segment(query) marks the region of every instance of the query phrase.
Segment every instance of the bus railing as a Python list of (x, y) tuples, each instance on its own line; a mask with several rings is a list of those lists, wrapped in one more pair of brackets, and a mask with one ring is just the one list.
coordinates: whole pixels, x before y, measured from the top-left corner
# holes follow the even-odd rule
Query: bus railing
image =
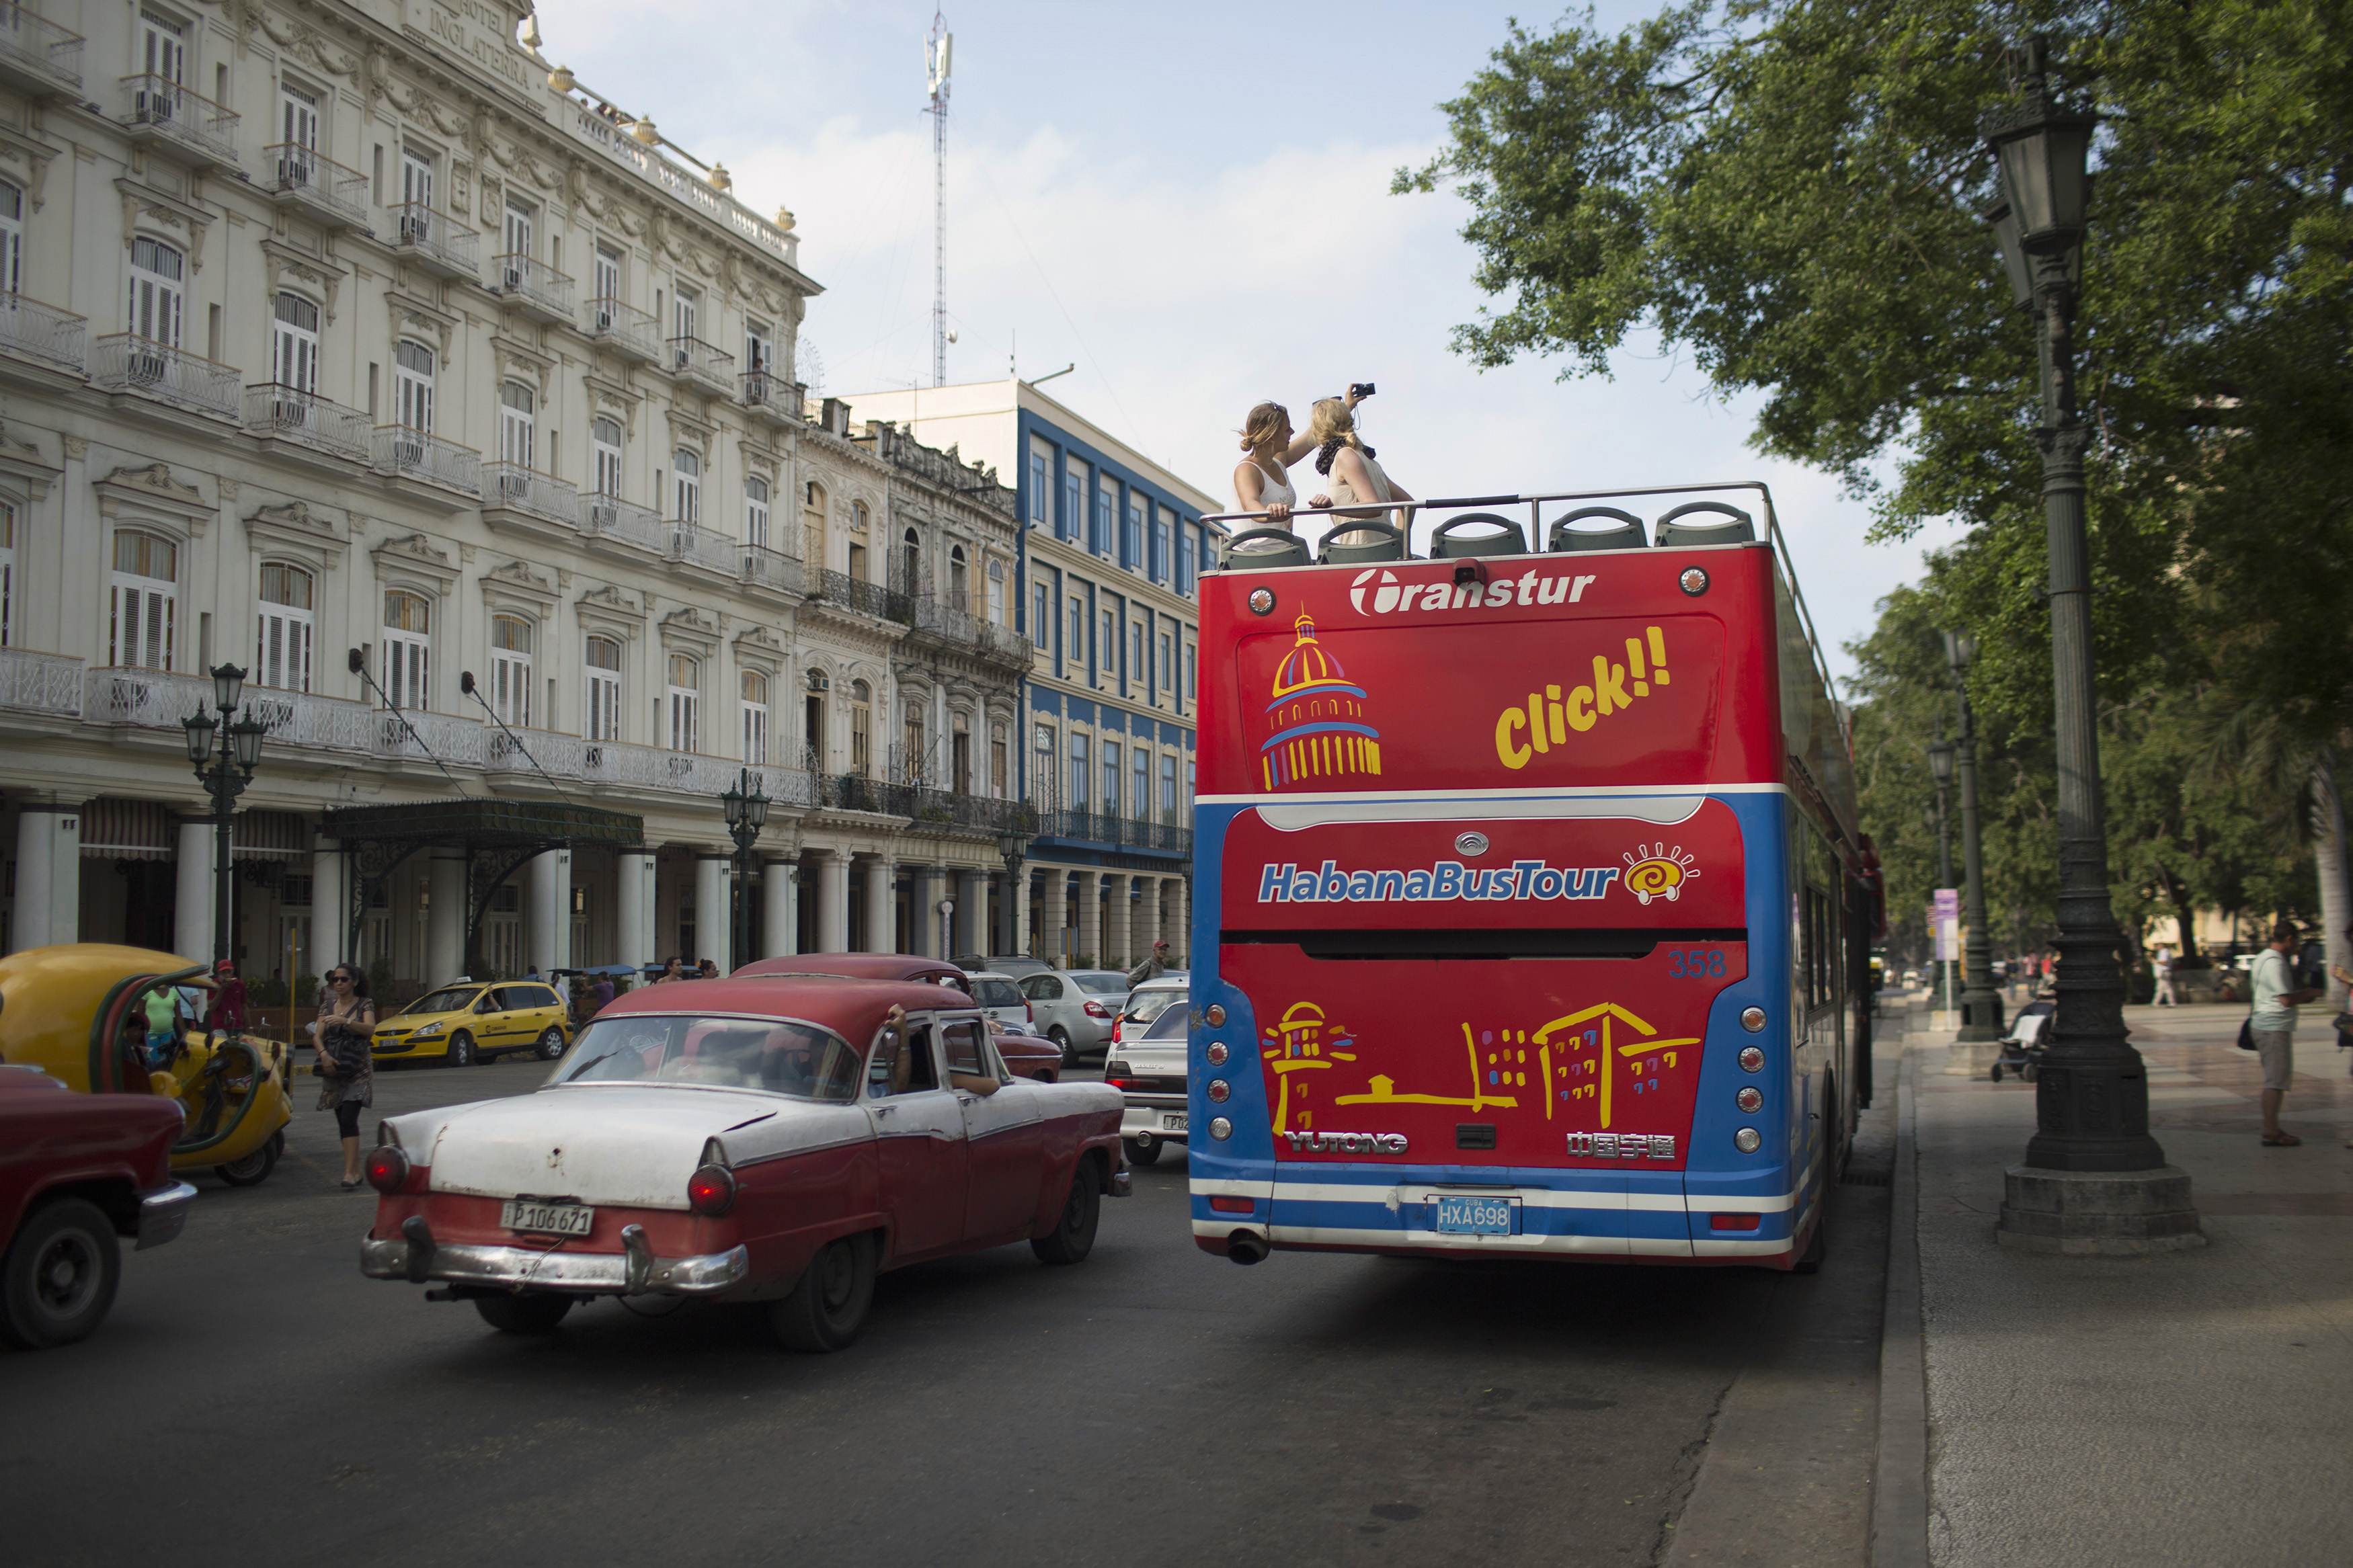
[[(1527, 507), (1526, 555), (1558, 554), (1545, 548), (1543, 508), (1559, 502), (1594, 502), (1649, 497), (1704, 495), (1753, 490), (1760, 503), (1766, 539), (1775, 552), (1784, 584), (1795, 607), (1817, 675), (1832, 700), (1836, 721), (1852, 753), (1852, 733), (1846, 704), (1841, 701), (1800, 585), (1767, 484), (1758, 479), (1661, 485), (1587, 491), (1493, 495), (1290, 509), (1290, 520), (1327, 519), (1334, 535), (1383, 522), (1393, 514), (1403, 513), (1405, 527), (1398, 531), (1401, 560), (1431, 559), (1413, 556), (1404, 545), (1419, 513)], [(1199, 520), (1206, 524), (1244, 525), (1241, 533), (1229, 532), (1217, 571), (1252, 570), (1249, 551), (1234, 551), (1233, 542), (1249, 537), (1249, 528), (1282, 527), (1267, 510), (1208, 514)]]

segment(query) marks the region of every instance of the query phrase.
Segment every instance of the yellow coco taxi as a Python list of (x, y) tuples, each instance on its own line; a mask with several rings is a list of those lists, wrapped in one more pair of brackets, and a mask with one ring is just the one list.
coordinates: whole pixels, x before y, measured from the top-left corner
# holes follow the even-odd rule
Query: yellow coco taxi
[(562, 1056), (569, 1041), (567, 1006), (554, 986), (536, 980), (483, 983), (461, 979), (427, 994), (396, 1013), (380, 1017), (372, 1040), (372, 1057), (379, 1062), (436, 1058), (448, 1065), (463, 1067), (510, 1052), (527, 1051), (550, 1061)]

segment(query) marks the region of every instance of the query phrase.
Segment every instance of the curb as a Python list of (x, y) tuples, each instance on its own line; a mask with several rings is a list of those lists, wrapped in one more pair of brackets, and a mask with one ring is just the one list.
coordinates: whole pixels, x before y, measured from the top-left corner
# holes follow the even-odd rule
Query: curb
[(1878, 1425), (1869, 1561), (1873, 1568), (1926, 1568), (1928, 1563), (1927, 1431), (1925, 1379), (1925, 1347), (1919, 1252), (1915, 1095), (1912, 1051), (1899, 1047), (1895, 1150), (1893, 1168), (1880, 1359)]

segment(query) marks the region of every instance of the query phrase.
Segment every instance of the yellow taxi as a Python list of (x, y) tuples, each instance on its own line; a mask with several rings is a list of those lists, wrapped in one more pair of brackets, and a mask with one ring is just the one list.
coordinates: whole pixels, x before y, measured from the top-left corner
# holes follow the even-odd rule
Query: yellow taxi
[(480, 983), (460, 979), (417, 998), (397, 1012), (380, 1017), (372, 1040), (372, 1058), (379, 1062), (437, 1058), (447, 1065), (464, 1067), (511, 1052), (529, 1052), (549, 1061), (560, 1058), (569, 1043), (569, 1019), (565, 1001), (551, 984), (536, 980)]

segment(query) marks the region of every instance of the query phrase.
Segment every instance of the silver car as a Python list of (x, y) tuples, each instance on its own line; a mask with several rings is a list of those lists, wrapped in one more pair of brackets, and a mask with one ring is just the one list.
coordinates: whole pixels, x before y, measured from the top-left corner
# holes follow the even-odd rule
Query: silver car
[(1127, 1159), (1132, 1165), (1144, 1166), (1156, 1163), (1166, 1142), (1188, 1143), (1187, 1076), (1188, 1021), (1187, 1007), (1173, 1005), (1165, 1009), (1141, 1037), (1125, 1041), (1105, 1060), (1104, 1081), (1122, 1091), (1124, 1102), (1122, 1130)]
[(1033, 1029), (1059, 1045), (1067, 1066), (1085, 1057), (1103, 1055), (1107, 1047), (1114, 1023), (1130, 993), (1125, 974), (1115, 970), (1054, 971), (1024, 976), (1018, 984), (1033, 1012)]
[(998, 972), (976, 971), (967, 973), (968, 987), (980, 1009), (996, 1026), (1029, 1032), (1032, 1015), (1030, 1006), (1021, 994), (1018, 984), (1012, 976)]

